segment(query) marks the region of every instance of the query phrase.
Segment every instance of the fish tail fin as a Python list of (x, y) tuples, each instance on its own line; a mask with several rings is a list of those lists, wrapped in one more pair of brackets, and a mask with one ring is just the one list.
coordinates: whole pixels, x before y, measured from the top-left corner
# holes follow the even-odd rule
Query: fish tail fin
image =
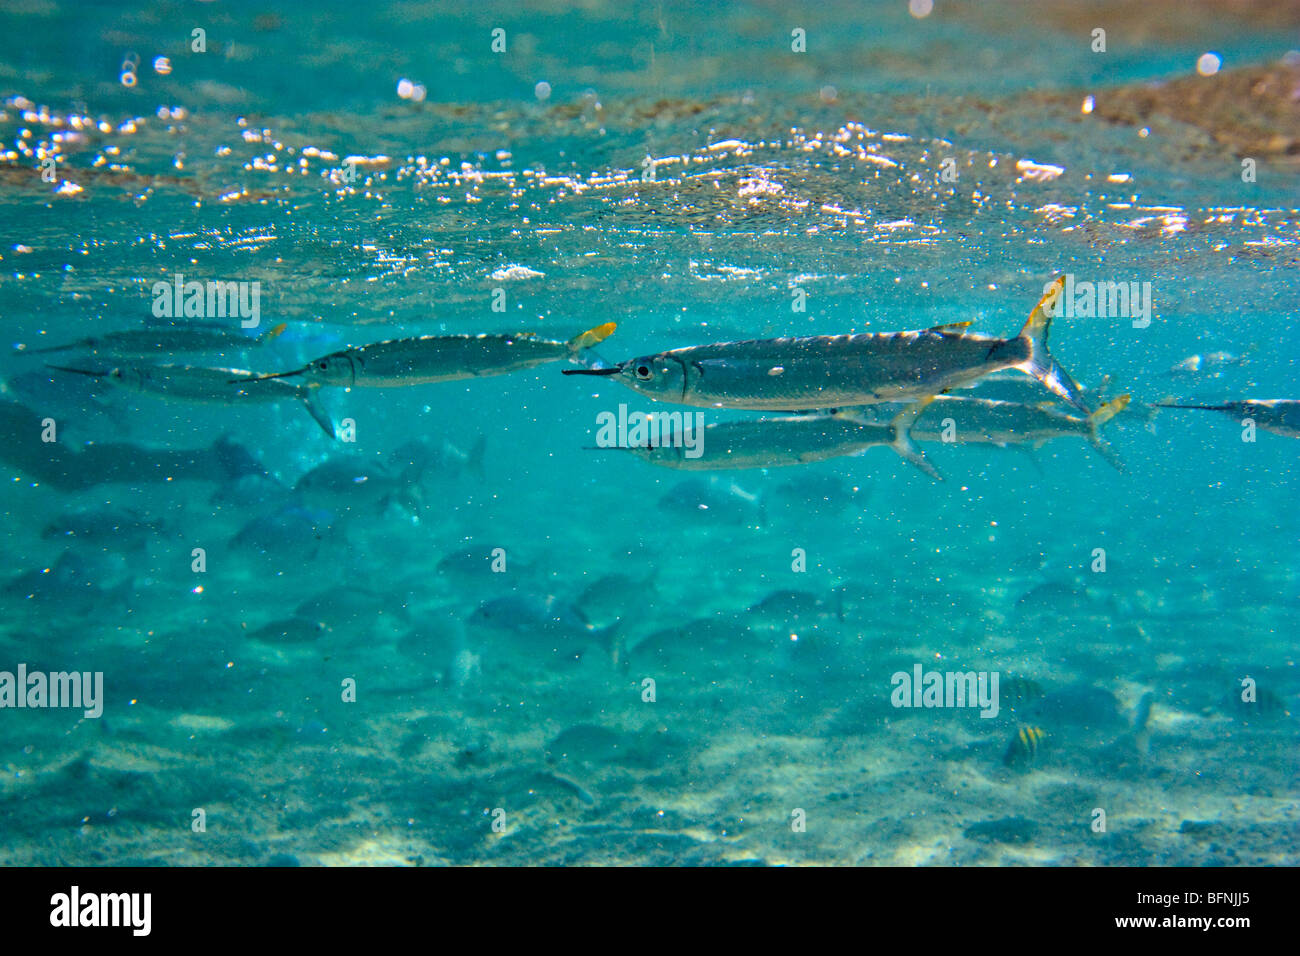
[(1030, 357), (1017, 367), (1036, 378), (1050, 391), (1085, 413), (1091, 412), (1084, 399), (1083, 391), (1078, 384), (1048, 351), (1048, 338), (1052, 316), (1059, 310), (1064, 287), (1064, 277), (1058, 277), (1051, 285), (1030, 314), (1016, 341), (1028, 344)]
[(411, 483), (403, 486), (401, 490), (393, 496), (393, 500), (412, 515), (419, 517), (423, 513), (425, 505), (425, 498), (423, 486), (418, 483)]
[(271, 328), (256, 339), (256, 343), (261, 345), (271, 341), (281, 335), (287, 328), (287, 323), (282, 322)]
[(1104, 404), (1087, 417), (1087, 436), (1090, 443), (1106, 461), (1122, 473), (1127, 470), (1123, 462), (1106, 441), (1100, 436), (1100, 427), (1113, 418), (1128, 405), (1131, 397), (1128, 393)]
[(473, 476), (480, 479), (486, 479), (485, 459), (487, 440), (485, 435), (480, 435), (471, 449), (466, 460), (466, 469)]
[(567, 344), (571, 352), (575, 354), (598, 344), (608, 338), (616, 330), (617, 326), (615, 322), (607, 322), (579, 334), (570, 339)]
[(620, 619), (603, 628), (593, 630), (592, 634), (607, 654), (613, 666), (617, 668), (625, 664), (627, 651), (625, 634)]
[(904, 459), (917, 467), (934, 480), (943, 481), (943, 477), (916, 446), (911, 438), (910, 429), (917, 419), (933, 400), (934, 396), (929, 397), (910, 403), (891, 420), (890, 425), (892, 432), (891, 448)]
[(337, 438), (333, 422), (318, 398), (318, 390), (310, 389), (301, 394), (302, 400), (307, 411), (331, 440)]

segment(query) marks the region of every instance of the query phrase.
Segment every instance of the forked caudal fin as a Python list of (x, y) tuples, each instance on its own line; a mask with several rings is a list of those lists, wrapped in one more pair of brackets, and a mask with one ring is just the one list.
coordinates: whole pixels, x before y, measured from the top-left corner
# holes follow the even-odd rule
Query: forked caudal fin
[(287, 323), (281, 323), (278, 324), (264, 333), (255, 340), (257, 344), (262, 345), (280, 336), (287, 328)]
[(571, 352), (576, 353), (594, 346), (605, 340), (616, 330), (617, 326), (615, 322), (608, 322), (583, 332), (569, 340), (567, 344)]
[(1103, 458), (1121, 473), (1127, 471), (1124, 463), (1109, 445), (1100, 435), (1099, 428), (1113, 418), (1129, 404), (1131, 395), (1125, 394), (1105, 403), (1087, 417), (1088, 433), (1088, 440)]
[(1076, 408), (1086, 413), (1091, 411), (1084, 400), (1083, 391), (1070, 375), (1054, 358), (1048, 350), (1048, 335), (1052, 318), (1059, 310), (1064, 287), (1064, 277), (1058, 277), (1032, 311), (1020, 333), (1018, 339), (1028, 344), (1030, 353), (1029, 358), (1017, 367), (1039, 380), (1044, 386)]

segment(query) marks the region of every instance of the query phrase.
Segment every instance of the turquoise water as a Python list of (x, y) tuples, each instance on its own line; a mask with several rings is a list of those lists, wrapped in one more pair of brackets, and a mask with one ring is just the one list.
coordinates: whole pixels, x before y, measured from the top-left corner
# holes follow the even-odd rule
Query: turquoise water
[[(693, 5), (376, 5), (312, 4), (268, 14), (257, 4), (17, 5), (0, 14), (0, 314), (5, 318), (1, 671), (103, 673), (102, 715), (74, 708), (0, 709), (0, 860), (14, 864), (437, 864), (618, 863), (1227, 865), (1296, 862), (1296, 543), (1294, 440), (1212, 412), (1155, 411), (1154, 401), (1295, 398), (1297, 290), (1296, 13), (1286, 4), (1218, 4), (938, 3), (922, 18), (902, 3)], [(232, 407), (171, 402), (43, 366), (45, 361), (97, 372), (135, 363), (83, 350), (29, 353), (151, 321), (155, 283), (186, 280), (259, 283), (259, 332), (286, 323), (266, 344), (154, 360), (279, 372), (340, 348), (404, 336), (527, 331), (560, 341), (606, 321), (619, 327), (589, 358), (604, 363), (709, 341), (922, 328), (974, 319), (983, 335), (1014, 336), (1052, 277), (1151, 284), (1152, 319), (1060, 317), (1051, 328), (1052, 353), (1092, 393), (1133, 398), (1103, 434), (1127, 467), (1122, 473), (1074, 436), (1033, 448), (921, 442), (945, 480), (936, 484), (886, 449), (798, 467), (686, 474), (594, 446), (601, 412), (666, 410), (609, 379), (561, 377), (559, 362), (507, 375), (398, 388), (320, 389), (319, 402), (353, 441), (329, 440), (298, 402)], [(893, 706), (894, 674), (998, 672), (1001, 712)], [(370, 480), (312, 492), (302, 476), (336, 459)], [(1223, 352), (1234, 358), (1192, 374), (1170, 371), (1189, 357)], [(1042, 730), (1041, 746), (1017, 750), (1023, 728)], [(758, 415), (703, 409), (709, 423)], [(1222, 66), (1198, 76), (1205, 52)]]

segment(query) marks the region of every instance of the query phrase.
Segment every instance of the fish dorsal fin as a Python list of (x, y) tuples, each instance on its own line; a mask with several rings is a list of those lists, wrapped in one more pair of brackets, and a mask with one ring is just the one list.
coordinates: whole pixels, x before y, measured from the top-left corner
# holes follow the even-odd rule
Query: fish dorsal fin
[(973, 320), (968, 321), (958, 322), (938, 325), (929, 328), (925, 331), (942, 333), (945, 332), (958, 333), (968, 328), (974, 324)]

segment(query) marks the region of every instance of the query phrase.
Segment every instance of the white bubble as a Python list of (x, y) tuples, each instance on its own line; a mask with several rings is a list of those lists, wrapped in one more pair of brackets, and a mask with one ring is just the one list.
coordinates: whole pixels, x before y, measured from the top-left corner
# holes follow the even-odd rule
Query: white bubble
[(913, 17), (918, 19), (927, 17), (933, 10), (933, 0), (909, 0), (909, 12)]
[(549, 83), (545, 81), (541, 81), (536, 84), (534, 92), (536, 97), (539, 101), (544, 101), (548, 99), (551, 94), (551, 87)]
[(136, 85), (137, 78), (135, 73), (130, 71), (125, 71), (120, 75), (120, 80), (123, 86), (130, 88)]
[(823, 102), (829, 103), (833, 102), (837, 99), (838, 95), (836, 88), (831, 85), (826, 85), (821, 88), (820, 93), (820, 97)]
[(1211, 52), (1206, 52), (1200, 56), (1197, 62), (1197, 71), (1200, 75), (1207, 76), (1214, 75), (1220, 69), (1222, 62), (1221, 58), (1217, 53)]
[(169, 58), (164, 56), (158, 56), (153, 62), (153, 67), (156, 73), (163, 75), (168, 75), (171, 71), (172, 67)]
[(410, 98), (414, 89), (414, 84), (408, 79), (403, 78), (398, 81), (397, 88), (397, 93), (400, 98), (406, 99)]

